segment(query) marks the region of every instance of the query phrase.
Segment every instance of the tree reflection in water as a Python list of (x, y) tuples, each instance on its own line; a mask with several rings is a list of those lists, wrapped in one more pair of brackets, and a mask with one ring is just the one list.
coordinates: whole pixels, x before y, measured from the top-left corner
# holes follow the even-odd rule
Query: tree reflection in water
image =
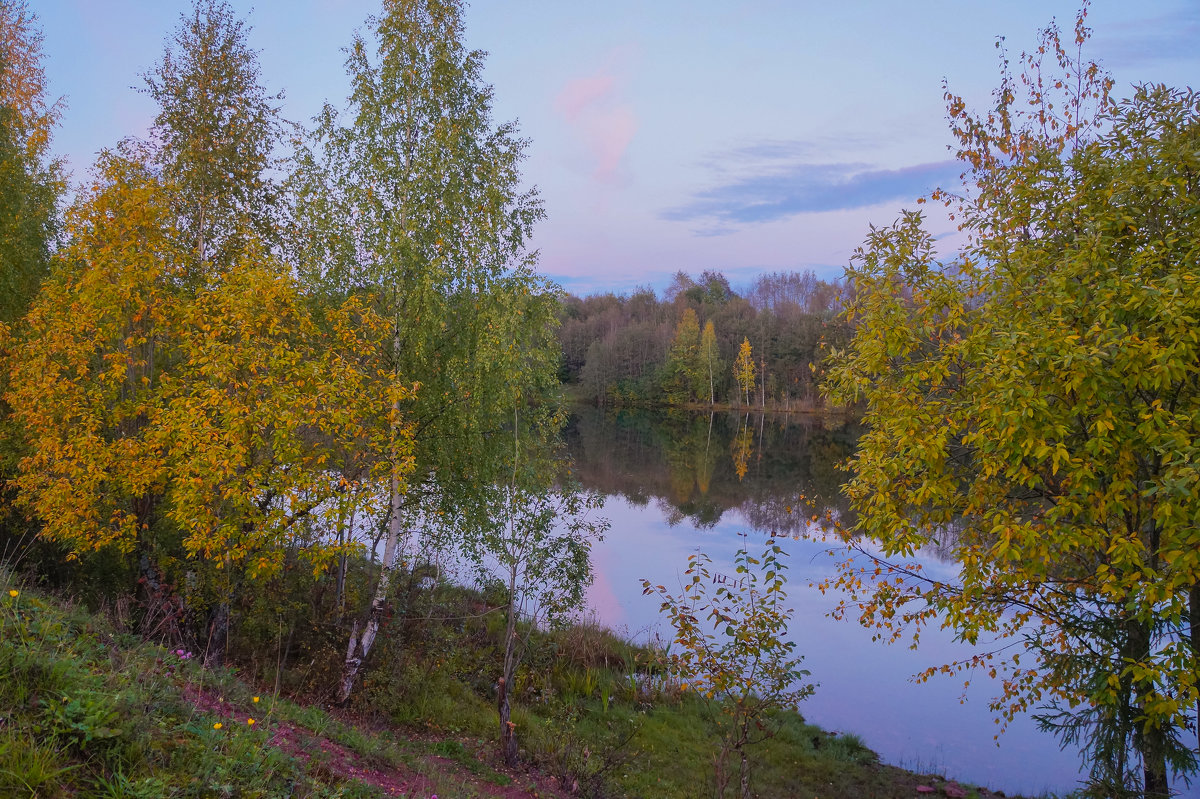
[(838, 488), (844, 476), (837, 466), (852, 454), (861, 426), (819, 415), (628, 410), (605, 410), (581, 405), (574, 409), (563, 435), (574, 463), (575, 477), (585, 486), (639, 505), (656, 502), (672, 526), (686, 520), (699, 529), (712, 529), (729, 510), (738, 510), (757, 530), (792, 536), (808, 530), (814, 516), (849, 523), (848, 510)]

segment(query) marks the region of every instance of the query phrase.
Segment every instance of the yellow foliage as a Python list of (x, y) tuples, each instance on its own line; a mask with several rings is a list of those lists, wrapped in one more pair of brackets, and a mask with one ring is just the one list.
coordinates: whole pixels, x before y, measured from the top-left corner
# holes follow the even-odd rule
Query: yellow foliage
[[(346, 480), (333, 469), (337, 464), (373, 480), (396, 477), (402, 482), (411, 469), (412, 430), (393, 411), (415, 389), (398, 386), (377, 373), (384, 322), (357, 298), (329, 311), (320, 325), (287, 269), (261, 248), (248, 246), (231, 268), (205, 276), (199, 287), (181, 279), (186, 254), (180, 250), (165, 187), (135, 159), (111, 153), (101, 159), (97, 180), (67, 215), (72, 238), (56, 258), (56, 274), (28, 314), (30, 336), (15, 346), (8, 399), (30, 445), (17, 481), (22, 501), (43, 523), (43, 534), (78, 554), (111, 546), (128, 553), (149, 546), (149, 539), (168, 527), (181, 535), (182, 556), (264, 578), (279, 572), (284, 544), (298, 544), (317, 569), (334, 558), (335, 540), (297, 538), (297, 521), (337, 512), (334, 501)], [(367, 452), (387, 454), (371, 463), (355, 461)]]

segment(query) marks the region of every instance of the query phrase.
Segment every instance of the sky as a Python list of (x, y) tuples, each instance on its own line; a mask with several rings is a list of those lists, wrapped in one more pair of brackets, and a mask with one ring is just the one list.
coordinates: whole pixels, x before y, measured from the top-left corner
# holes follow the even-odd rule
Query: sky
[[(838, 277), (872, 225), (887, 225), (930, 189), (957, 181), (943, 96), (943, 80), (974, 109), (985, 108), (999, 75), (999, 36), (1013, 57), (1036, 46), (1038, 31), (1054, 20), (1069, 32), (1079, 6), (1059, 0), (845, 0), (841, 2), (694, 0), (474, 0), (466, 14), (466, 45), (488, 52), (484, 77), (493, 86), (495, 119), (516, 121), (530, 144), (523, 177), (538, 189), (548, 214), (533, 236), (542, 272), (577, 294), (665, 287), (676, 271), (722, 270), (736, 287), (767, 271), (811, 269), (826, 280)], [(53, 149), (66, 160), (76, 182), (84, 180), (97, 152), (128, 136), (144, 136), (156, 109), (139, 90), (191, 0), (26, 0), (41, 22), (50, 92), (65, 102)], [(268, 91), (284, 91), (283, 116), (307, 124), (326, 101), (340, 108), (347, 93), (343, 50), (378, 7), (378, 0), (230, 0), (248, 20)], [(1139, 83), (1200, 86), (1200, 0), (1094, 0), (1087, 19), (1095, 34), (1084, 53), (1112, 72), (1120, 96)], [(952, 250), (955, 224), (935, 214), (928, 228)]]

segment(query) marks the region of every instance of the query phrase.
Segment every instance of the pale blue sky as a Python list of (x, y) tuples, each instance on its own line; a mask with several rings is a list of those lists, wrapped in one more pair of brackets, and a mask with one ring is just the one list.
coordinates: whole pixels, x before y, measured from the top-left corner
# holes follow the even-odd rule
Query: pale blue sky
[[(736, 286), (764, 270), (812, 268), (825, 277), (836, 277), (872, 223), (887, 224), (920, 193), (958, 174), (950, 159), (941, 81), (979, 108), (998, 79), (995, 37), (1004, 36), (1013, 56), (1034, 45), (1037, 31), (1054, 17), (1069, 30), (1077, 5), (1059, 0), (860, 2), (785, 2), (505, 0), (475, 0), (467, 15), (467, 44), (488, 51), (486, 77), (494, 86), (497, 119), (519, 119), (523, 135), (532, 139), (525, 175), (541, 189), (549, 216), (534, 236), (543, 271), (576, 292), (665, 285), (675, 270), (724, 269)], [(31, 0), (43, 26), (51, 91), (67, 102), (55, 145), (80, 180), (99, 149), (145, 131), (154, 107), (133, 89), (154, 64), (189, 0)], [(267, 88), (286, 91), (285, 117), (307, 122), (326, 99), (340, 106), (346, 87), (340, 50), (378, 5), (372, 0), (236, 0), (231, 5), (248, 16)], [(1096, 32), (1089, 53), (1113, 72), (1121, 94), (1135, 81), (1200, 86), (1200, 3), (1196, 0), (1096, 0), (1088, 19)], [(934, 233), (950, 232), (950, 223), (933, 220)]]

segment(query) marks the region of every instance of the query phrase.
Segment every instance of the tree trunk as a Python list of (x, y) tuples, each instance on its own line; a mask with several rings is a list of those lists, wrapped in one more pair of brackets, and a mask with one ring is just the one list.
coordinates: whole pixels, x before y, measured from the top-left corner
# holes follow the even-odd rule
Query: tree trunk
[[(1134, 741), (1143, 762), (1144, 794), (1145, 799), (1165, 799), (1170, 795), (1166, 761), (1166, 749), (1162, 730), (1154, 726), (1147, 726), (1141, 722), (1135, 722)], [(1130, 619), (1128, 626), (1133, 662), (1145, 662), (1149, 656), (1151, 633), (1148, 622)], [(1137, 707), (1144, 708), (1152, 687), (1141, 681), (1136, 681), (1134, 687)]]
[(515, 725), (511, 720), (511, 709), (508, 694), (508, 682), (502, 676), (498, 682), (498, 708), (500, 723), (500, 735), (501, 753), (505, 763), (510, 767), (517, 767), (518, 746), (515, 731)]
[[(498, 683), (498, 707), (500, 723), (500, 733), (501, 755), (507, 765), (514, 768), (517, 764), (518, 748), (515, 732), (515, 725), (511, 721), (511, 710), (508, 692), (518, 664), (520, 654), (517, 650), (517, 614), (516, 591), (519, 566), (514, 556), (508, 566), (508, 602), (506, 622), (502, 675)], [(519, 420), (518, 409), (514, 406), (514, 453), (512, 482), (509, 488), (509, 528), (515, 541), (515, 488), (519, 455)]]
[(724, 740), (720, 750), (714, 758), (714, 767), (715, 795), (717, 799), (724, 799), (725, 793), (728, 785), (729, 777), (727, 769), (729, 750), (728, 743)]
[(765, 410), (766, 389), (766, 385), (765, 381), (766, 377), (765, 364), (765, 354), (760, 357), (760, 387), (761, 392), (760, 397), (760, 406)]
[(196, 640), (189, 629), (186, 636), (179, 623), (184, 615), (184, 608), (181, 600), (162, 584), (159, 572), (147, 553), (144, 549), (139, 559), (139, 574), (137, 594), (141, 607), (141, 617), (138, 621), (137, 627), (139, 634), (148, 639), (154, 639), (173, 645), (184, 644), (190, 647)]
[[(352, 629), (336, 702), (341, 706), (347, 703), (359, 673), (370, 653), (379, 630), (386, 606), (400, 534), (401, 520), (401, 495), (397, 461), (393, 451), (393, 466), (389, 489), (390, 495), (388, 532), (377, 585), (367, 617), (362, 626), (362, 635), (358, 635), (359, 625), (357, 620)], [(394, 418), (398, 418), (398, 400), (393, 406)], [(393, 422), (393, 440), (399, 431)]]
[(348, 564), (348, 556), (345, 550), (353, 534), (356, 511), (355, 497), (352, 493), (351, 500), (351, 510), (348, 528), (343, 528), (339, 520), (339, 545), (343, 547), (339, 560), (336, 590), (336, 625), (341, 626), (344, 611), (345, 597), (345, 582)]
[[(1144, 727), (1140, 732), (1146, 799), (1165, 799), (1170, 796), (1166, 757), (1167, 748), (1164, 732), (1159, 726)], [(1149, 660), (1152, 635), (1150, 623), (1140, 621), (1136, 623), (1136, 661), (1145, 662)], [(1146, 538), (1149, 552), (1148, 564), (1152, 570), (1157, 570), (1159, 563), (1159, 554), (1161, 542), (1161, 528), (1151, 520), (1149, 524), (1149, 533)], [(1150, 688), (1139, 682), (1137, 692), (1139, 708), (1144, 708)]]
[(211, 613), (209, 618), (203, 662), (205, 668), (214, 669), (223, 666), (228, 645), (230, 610), (230, 602), (226, 599), (218, 603)]
[[(1200, 663), (1200, 582), (1192, 586), (1189, 594), (1190, 612), (1190, 642), (1194, 658)], [(1200, 753), (1200, 697), (1197, 701), (1197, 752)]]
[(206, 256), (206, 244), (204, 227), (205, 225), (205, 217), (206, 197), (202, 197), (200, 204), (197, 235), (197, 274), (195, 277), (199, 280), (204, 272), (204, 264)]
[(1146, 799), (1168, 799), (1171, 795), (1166, 769), (1165, 757), (1160, 750), (1152, 761), (1149, 751), (1144, 756), (1144, 774), (1145, 794)]
[(715, 403), (715, 390), (712, 359), (711, 361), (711, 357), (708, 361), (708, 366), (710, 389), (710, 409)]

